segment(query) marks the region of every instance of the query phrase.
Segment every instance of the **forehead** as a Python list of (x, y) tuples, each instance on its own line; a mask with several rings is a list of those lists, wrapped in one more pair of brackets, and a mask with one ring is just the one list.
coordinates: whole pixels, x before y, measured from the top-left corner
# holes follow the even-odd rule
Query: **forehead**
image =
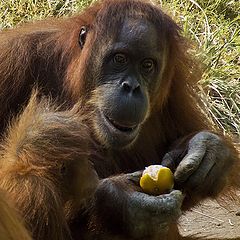
[(125, 44), (129, 46), (139, 48), (143, 48), (143, 47), (147, 50), (159, 50), (159, 39), (157, 31), (155, 26), (150, 22), (146, 20), (141, 19), (137, 19), (129, 18), (124, 21), (122, 26), (118, 33), (116, 41), (122, 44)]

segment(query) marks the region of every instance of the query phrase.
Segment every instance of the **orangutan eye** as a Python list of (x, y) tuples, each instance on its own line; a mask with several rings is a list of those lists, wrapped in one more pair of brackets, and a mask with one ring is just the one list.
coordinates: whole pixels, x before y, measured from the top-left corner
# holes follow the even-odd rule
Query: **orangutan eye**
[(147, 74), (151, 73), (154, 69), (154, 61), (151, 59), (145, 59), (141, 64), (141, 68), (143, 73), (146, 74)]
[(127, 63), (128, 61), (128, 59), (126, 55), (121, 53), (117, 53), (117, 55), (116, 53), (113, 59), (114, 63), (123, 64)]

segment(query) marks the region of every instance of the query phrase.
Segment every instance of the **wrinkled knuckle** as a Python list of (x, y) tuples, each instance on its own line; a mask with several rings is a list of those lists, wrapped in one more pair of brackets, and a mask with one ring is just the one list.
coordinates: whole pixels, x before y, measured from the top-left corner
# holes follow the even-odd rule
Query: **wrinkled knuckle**
[(174, 174), (175, 182), (177, 183), (181, 183), (185, 182), (185, 181), (189, 176), (191, 173), (187, 172), (186, 174), (186, 171), (179, 171)]
[(216, 141), (220, 141), (221, 139), (217, 134), (210, 132), (206, 131), (202, 131), (197, 134), (195, 136), (202, 140), (205, 140), (214, 141), (212, 140)]
[(101, 195), (101, 197), (105, 196), (105, 197), (114, 192), (115, 192), (114, 182), (110, 179), (106, 178), (108, 179), (104, 179), (101, 181), (100, 182), (95, 192), (95, 196), (97, 196)]
[(175, 190), (171, 192), (170, 195), (170, 196), (174, 196), (172, 197), (178, 201), (182, 201), (184, 196), (183, 197), (183, 193), (182, 192), (178, 190)]
[(185, 173), (186, 173), (190, 172), (194, 170), (196, 166), (196, 159), (194, 158), (192, 158), (187, 161), (182, 165), (182, 169), (184, 169)]
[(222, 138), (223, 137), (221, 137), (218, 135), (214, 133), (210, 133), (209, 132), (207, 140), (208, 138), (209, 142), (217, 146), (224, 146), (224, 142)]
[(180, 209), (181, 206), (183, 201), (183, 194), (179, 191), (177, 190), (170, 193), (171, 194), (164, 195), (160, 197), (160, 201), (163, 203), (164, 207), (165, 210), (169, 211), (173, 211), (179, 209)]
[(140, 179), (141, 175), (142, 175), (142, 171), (137, 171), (137, 172), (126, 174), (126, 179), (131, 180), (135, 180)]
[(217, 135), (213, 133), (208, 131), (202, 131), (198, 134), (200, 134), (206, 138), (211, 138), (216, 136)]
[(106, 185), (113, 184), (113, 183), (112, 179), (108, 178), (101, 180), (99, 184), (99, 188), (105, 187)]

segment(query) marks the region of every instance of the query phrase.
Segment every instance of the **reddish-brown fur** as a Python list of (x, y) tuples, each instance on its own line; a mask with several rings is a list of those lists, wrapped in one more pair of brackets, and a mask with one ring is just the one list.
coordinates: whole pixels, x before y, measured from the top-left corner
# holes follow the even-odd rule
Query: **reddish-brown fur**
[[(108, 156), (100, 161), (96, 158), (94, 162), (96, 171), (100, 177), (108, 177), (114, 174), (125, 173), (143, 169), (145, 166), (156, 163), (160, 163), (165, 153), (174, 148), (184, 148), (188, 139), (196, 133), (203, 130), (218, 132), (213, 125), (201, 111), (195, 91), (196, 84), (201, 76), (198, 65), (190, 55), (188, 50), (190, 46), (187, 40), (181, 36), (179, 27), (165, 14), (151, 5), (146, 5), (141, 1), (118, 0), (112, 1), (107, 0), (88, 9), (78, 16), (61, 20), (51, 20), (28, 25), (12, 30), (6, 31), (0, 34), (0, 120), (1, 124), (0, 131), (3, 133), (12, 115), (16, 115), (29, 98), (33, 85), (41, 86), (43, 94), (51, 94), (58, 102), (63, 103), (62, 107), (71, 106), (78, 100), (84, 105), (84, 114), (94, 110), (95, 104), (101, 102), (101, 96), (97, 94), (99, 90), (91, 80), (95, 77), (92, 73), (94, 68), (92, 64), (94, 58), (101, 56), (105, 41), (109, 41), (108, 37), (114, 35), (115, 25), (125, 17), (123, 11), (127, 14), (138, 15), (142, 14), (146, 20), (160, 19), (165, 32), (162, 43), (165, 47), (164, 66), (162, 70), (162, 90), (151, 95), (151, 110), (150, 115), (143, 127), (137, 141), (129, 148), (122, 151), (101, 149), (103, 155)], [(229, 173), (224, 193), (233, 192), (235, 188), (240, 186), (240, 165), (238, 155), (230, 140), (226, 140), (231, 152), (231, 159), (229, 159)], [(216, 197), (222, 188), (215, 189), (214, 194), (204, 192), (197, 195), (190, 192), (184, 203), (183, 209), (187, 209), (197, 203), (202, 199), (208, 196)], [(78, 44), (78, 40), (80, 29), (84, 25), (91, 29), (82, 52)], [(170, 231), (173, 239), (177, 239), (177, 231)], [(90, 118), (86, 120), (90, 126), (94, 124)], [(94, 139), (98, 137), (96, 132), (92, 132)], [(57, 202), (55, 212), (61, 211), (57, 208), (59, 203)], [(43, 195), (48, 200), (48, 192)], [(55, 155), (62, 158), (58, 151)]]
[(8, 192), (10, 198), (19, 210), (22, 216), (25, 220), (35, 239), (71, 239), (68, 224), (86, 203), (94, 191), (97, 183), (97, 176), (90, 163), (89, 158), (89, 138), (87, 129), (83, 122), (83, 116), (76, 107), (71, 110), (62, 112), (57, 110), (47, 101), (43, 100), (38, 103), (36, 99), (36, 94), (34, 94), (23, 113), (12, 124), (2, 143), (0, 178), (0, 186)]
[(13, 207), (9, 205), (9, 201), (5, 195), (4, 192), (0, 191), (0, 235), (2, 240), (20, 240), (18, 239), (27, 240), (31, 240), (30, 234), (28, 232), (24, 226), (23, 222)]

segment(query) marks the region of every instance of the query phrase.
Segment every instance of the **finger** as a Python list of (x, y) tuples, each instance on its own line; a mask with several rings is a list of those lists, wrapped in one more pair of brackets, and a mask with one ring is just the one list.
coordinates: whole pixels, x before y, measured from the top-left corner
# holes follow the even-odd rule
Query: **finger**
[(158, 212), (161, 213), (166, 212), (171, 215), (173, 216), (174, 215), (176, 216), (180, 214), (180, 211), (184, 197), (184, 196), (181, 191), (177, 190), (172, 190), (169, 194), (165, 194), (157, 196), (158, 202)]
[(180, 190), (175, 190), (170, 193), (157, 196), (151, 196), (144, 193), (138, 192), (134, 192), (131, 197), (132, 202), (132, 206), (140, 211), (141, 211), (141, 209), (148, 212), (153, 215), (161, 215), (172, 216), (176, 217), (180, 214), (180, 210), (182, 203), (183, 199), (183, 195)]
[(175, 149), (165, 154), (161, 163), (162, 165), (167, 167), (173, 170), (174, 168), (175, 170), (175, 166), (177, 166), (180, 160), (181, 159), (182, 159), (181, 155), (185, 152), (183, 149)]
[(135, 183), (135, 184), (139, 184), (140, 179), (142, 175), (143, 171), (137, 171), (137, 172), (126, 174), (127, 179)]
[(228, 157), (228, 148), (226, 151), (226, 148), (222, 147), (221, 142), (218, 138), (214, 138), (212, 137), (211, 141), (207, 141), (207, 146), (206, 153), (200, 164), (199, 168), (190, 176), (186, 183), (186, 186), (191, 189), (197, 188), (194, 190), (204, 192), (212, 186), (212, 181), (218, 179), (219, 182), (219, 178), (223, 178), (224, 172), (221, 170), (226, 168), (226, 160)]
[(134, 192), (131, 196), (131, 202), (128, 202), (128, 214), (127, 218), (129, 219), (131, 230), (134, 236), (152, 235), (150, 234), (158, 231), (162, 233), (168, 230), (169, 223), (173, 221), (177, 221), (181, 213), (180, 209), (182, 204), (183, 198), (183, 194), (179, 191), (173, 191), (169, 194), (161, 195), (157, 197), (152, 196), (142, 193), (138, 192)]
[(207, 156), (205, 157), (204, 157), (200, 165), (196, 171), (190, 176), (186, 182), (185, 186), (190, 189), (192, 189), (196, 191), (197, 192), (202, 192), (202, 189), (206, 187), (204, 183), (210, 184), (207, 181), (206, 183), (206, 178), (215, 166), (216, 168), (215, 158), (209, 157), (211, 156)]
[(175, 158), (173, 158), (174, 154), (171, 153), (173, 152), (170, 152), (165, 154), (161, 163), (161, 165), (162, 165), (171, 169), (174, 169), (175, 165)]
[(202, 189), (202, 193), (208, 195), (215, 196), (222, 190), (226, 183), (227, 179), (229, 165), (228, 161), (229, 157), (228, 152), (223, 148), (222, 148), (218, 150), (217, 155), (213, 155), (215, 156), (214, 160), (215, 162), (214, 166), (210, 169), (205, 177), (203, 185), (208, 186), (203, 188)]
[(187, 154), (179, 164), (174, 174), (174, 175), (176, 182), (181, 183), (185, 182), (192, 174), (194, 172), (197, 170), (203, 158), (206, 153), (207, 147), (207, 140), (203, 134), (198, 134), (192, 138), (189, 142), (188, 148), (188, 152)]
[(196, 171), (202, 161), (203, 158), (206, 152), (206, 146), (205, 144), (201, 144), (197, 145), (193, 144), (195, 145), (189, 147), (189, 149), (188, 153), (179, 164), (174, 174), (175, 180), (176, 182), (181, 183), (185, 182), (189, 177), (192, 173)]

